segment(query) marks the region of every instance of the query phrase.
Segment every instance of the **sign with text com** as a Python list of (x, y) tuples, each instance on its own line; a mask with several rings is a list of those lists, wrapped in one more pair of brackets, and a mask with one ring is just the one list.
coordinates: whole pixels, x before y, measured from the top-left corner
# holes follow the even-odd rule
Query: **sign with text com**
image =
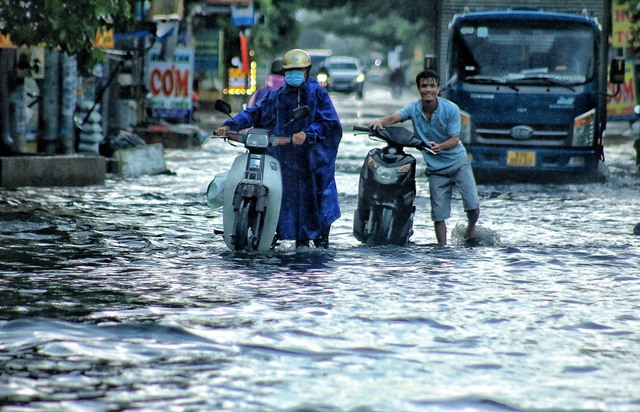
[(193, 73), (194, 67), (194, 53), (192, 48), (176, 47), (173, 60), (162, 60), (161, 55), (161, 48), (157, 45), (148, 53), (147, 64), (147, 87), (149, 91), (147, 98), (147, 105), (151, 112), (152, 117), (181, 121), (190, 121), (193, 109), (192, 94)]

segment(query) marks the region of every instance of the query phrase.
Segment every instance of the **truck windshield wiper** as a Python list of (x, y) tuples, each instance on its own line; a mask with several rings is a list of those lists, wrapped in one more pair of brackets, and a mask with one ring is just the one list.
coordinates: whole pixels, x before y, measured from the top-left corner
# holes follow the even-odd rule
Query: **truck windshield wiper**
[(515, 86), (513, 82), (508, 82), (504, 79), (499, 77), (480, 75), (475, 75), (473, 76), (469, 76), (465, 78), (465, 81), (478, 84), (493, 84), (501, 86), (506, 86), (516, 91), (520, 90)]
[(550, 85), (562, 87), (566, 88), (572, 91), (576, 91), (572, 84), (567, 83), (556, 79), (547, 75), (535, 75), (533, 76), (526, 76), (518, 79), (519, 82), (524, 81), (542, 81), (546, 85)]

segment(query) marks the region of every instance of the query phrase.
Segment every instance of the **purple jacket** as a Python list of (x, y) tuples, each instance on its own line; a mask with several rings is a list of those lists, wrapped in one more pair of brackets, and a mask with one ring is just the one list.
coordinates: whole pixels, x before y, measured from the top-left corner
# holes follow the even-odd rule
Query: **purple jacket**
[(276, 90), (285, 85), (284, 76), (275, 74), (270, 74), (265, 81), (265, 85), (259, 89), (253, 94), (248, 103), (248, 107), (254, 106), (256, 102), (260, 101), (270, 90)]

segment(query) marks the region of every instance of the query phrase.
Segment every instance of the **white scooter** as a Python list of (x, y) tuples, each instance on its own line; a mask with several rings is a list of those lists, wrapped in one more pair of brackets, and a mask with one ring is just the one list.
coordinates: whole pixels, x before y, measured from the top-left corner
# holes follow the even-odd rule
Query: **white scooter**
[[(228, 249), (235, 251), (255, 251), (262, 252), (271, 250), (279, 218), (282, 193), (281, 169), (279, 161), (266, 153), (267, 147), (291, 144), (291, 137), (272, 136), (266, 129), (252, 128), (245, 131), (229, 131), (226, 136), (214, 136), (243, 144), (247, 151), (235, 158), (224, 183), (222, 200), (223, 212), (223, 236)], [(291, 120), (283, 129), (294, 121), (304, 119), (310, 115), (309, 107), (303, 106), (294, 110)], [(223, 100), (216, 100), (215, 109), (230, 117), (231, 106)], [(208, 189), (208, 199), (216, 196), (209, 193), (215, 190), (214, 180)]]

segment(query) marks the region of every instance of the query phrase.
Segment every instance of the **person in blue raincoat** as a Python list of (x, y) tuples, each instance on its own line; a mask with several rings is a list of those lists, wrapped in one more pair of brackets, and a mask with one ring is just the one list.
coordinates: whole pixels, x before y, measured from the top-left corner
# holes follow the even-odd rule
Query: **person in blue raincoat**
[[(331, 224), (341, 216), (335, 179), (335, 163), (339, 144), (342, 137), (342, 127), (335, 109), (327, 91), (314, 79), (309, 77), (311, 62), (309, 54), (301, 49), (293, 49), (284, 54), (282, 64), (285, 80), (285, 86), (269, 92), (263, 99), (227, 121), (214, 132), (219, 136), (226, 135), (228, 131), (256, 127), (268, 129), (271, 133), (282, 136), (292, 136), (292, 145), (269, 147), (269, 153), (278, 159), (282, 168), (283, 189), (281, 209), (276, 235), (279, 240), (296, 240), (296, 247), (307, 246), (311, 240), (315, 247), (327, 248)], [(310, 117), (289, 124), (294, 109), (306, 105), (310, 110)]]

